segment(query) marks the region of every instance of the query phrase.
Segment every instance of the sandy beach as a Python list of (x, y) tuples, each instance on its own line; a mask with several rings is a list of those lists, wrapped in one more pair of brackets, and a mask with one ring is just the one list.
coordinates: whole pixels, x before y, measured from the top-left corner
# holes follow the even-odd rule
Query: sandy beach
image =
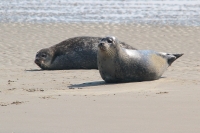
[[(40, 24), (0, 23), (0, 107), (0, 133), (53, 133), (57, 132), (62, 133), (95, 133), (131, 133), (135, 132), (142, 133), (196, 133), (200, 132), (200, 59), (200, 27), (184, 26), (171, 26), (128, 24), (108, 24), (104, 23), (100, 24), (89, 23), (55, 24)], [(43, 48), (51, 46), (71, 37), (80, 36), (103, 36), (112, 35), (117, 37), (121, 40), (139, 49), (150, 49), (162, 52), (177, 53), (184, 53), (184, 55), (172, 64), (159, 80), (144, 82), (137, 82), (114, 84), (106, 84), (101, 78), (98, 70), (70, 70), (42, 71), (34, 62), (35, 55), (37, 51)]]

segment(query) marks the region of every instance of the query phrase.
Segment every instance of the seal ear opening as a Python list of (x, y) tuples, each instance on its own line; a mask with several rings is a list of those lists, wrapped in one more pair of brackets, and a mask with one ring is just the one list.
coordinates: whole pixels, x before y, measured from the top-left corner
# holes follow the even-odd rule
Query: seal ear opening
[(173, 56), (170, 56), (168, 60), (168, 64), (170, 65), (177, 59), (183, 55), (184, 54), (169, 54)]

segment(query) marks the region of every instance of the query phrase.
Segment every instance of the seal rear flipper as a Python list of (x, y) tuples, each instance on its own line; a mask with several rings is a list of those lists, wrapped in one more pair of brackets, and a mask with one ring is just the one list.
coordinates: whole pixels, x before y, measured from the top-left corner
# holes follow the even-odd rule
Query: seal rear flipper
[(173, 54), (176, 58), (177, 59), (183, 55), (183, 53), (181, 54)]
[(183, 55), (184, 54), (167, 54), (168, 58), (168, 64), (170, 65), (177, 59)]

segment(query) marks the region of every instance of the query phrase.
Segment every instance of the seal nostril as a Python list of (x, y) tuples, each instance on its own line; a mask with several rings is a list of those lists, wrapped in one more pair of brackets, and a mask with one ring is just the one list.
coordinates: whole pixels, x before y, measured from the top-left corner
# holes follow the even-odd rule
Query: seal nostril
[(100, 43), (100, 46), (104, 46), (104, 43)]
[(35, 63), (39, 63), (39, 59), (35, 59)]
[(100, 42), (98, 46), (103, 46), (102, 42), (101, 44)]

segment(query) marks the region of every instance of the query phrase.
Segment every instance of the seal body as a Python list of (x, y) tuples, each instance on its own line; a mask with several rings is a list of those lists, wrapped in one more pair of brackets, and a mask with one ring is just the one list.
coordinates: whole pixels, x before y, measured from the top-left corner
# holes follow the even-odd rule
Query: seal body
[(143, 81), (154, 80), (159, 79), (166, 70), (172, 63), (174, 61), (178, 58), (184, 54), (170, 54), (152, 51), (153, 50), (133, 50), (120, 47), (120, 42), (114, 37), (107, 37), (102, 39), (98, 46), (98, 55), (97, 53), (98, 68), (101, 76), (105, 82), (124, 82)]
[[(42, 49), (38, 52), (37, 53), (35, 58), (35, 62), (41, 69), (48, 70), (53, 70), (72, 69), (97, 69), (97, 55), (98, 45), (100, 41), (103, 38), (99, 37), (93, 37), (81, 36), (83, 37), (78, 37), (70, 38), (48, 48)], [(131, 46), (122, 42), (122, 47), (124, 47), (130, 49), (136, 49)]]

